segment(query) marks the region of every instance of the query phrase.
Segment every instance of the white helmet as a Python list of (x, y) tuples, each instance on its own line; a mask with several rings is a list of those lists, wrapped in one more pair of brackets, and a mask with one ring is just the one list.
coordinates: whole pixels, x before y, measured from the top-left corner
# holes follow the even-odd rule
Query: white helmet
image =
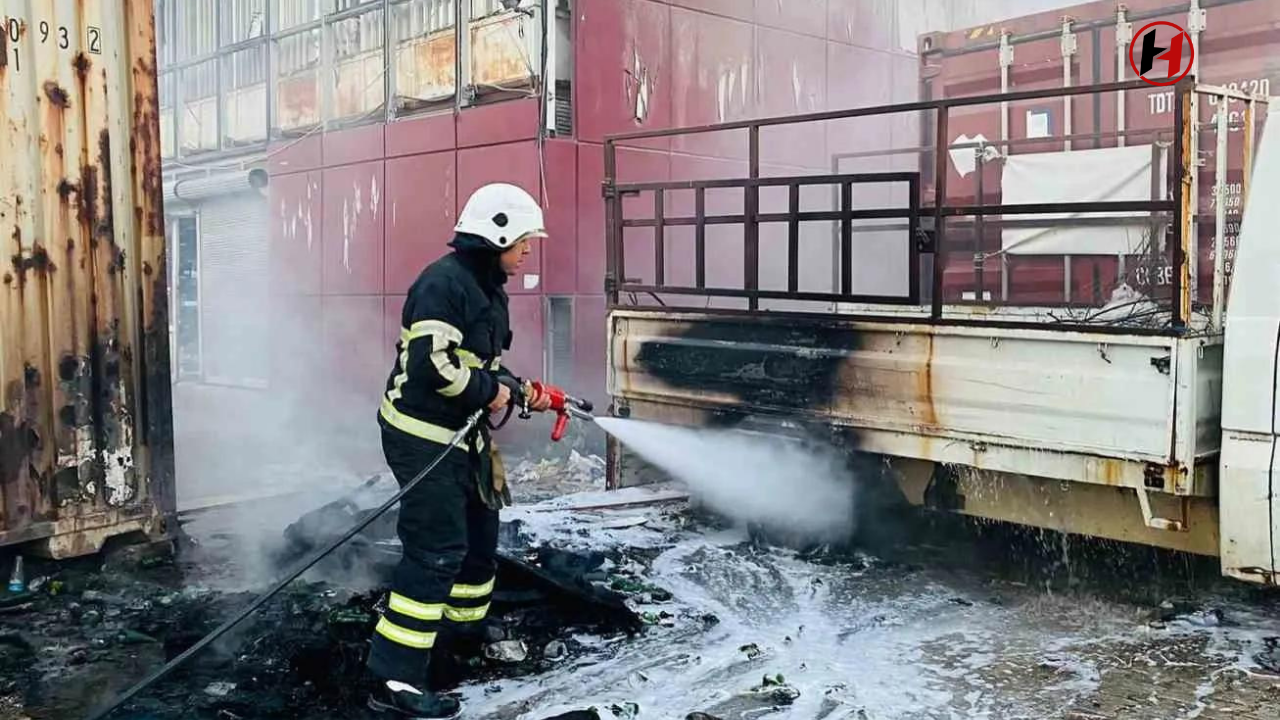
[(504, 183), (492, 183), (484, 186), (475, 191), (468, 200), (461, 213), (454, 231), (479, 236), (495, 247), (502, 250), (508, 249), (521, 239), (547, 237), (542, 209), (534, 198), (517, 186)]

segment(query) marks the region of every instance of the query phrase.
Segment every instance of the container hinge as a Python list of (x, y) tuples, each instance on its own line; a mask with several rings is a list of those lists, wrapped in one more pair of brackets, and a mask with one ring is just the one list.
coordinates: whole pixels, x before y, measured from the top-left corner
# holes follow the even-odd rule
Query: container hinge
[(1122, 50), (1133, 41), (1133, 24), (1127, 20), (1127, 8), (1122, 5), (1117, 10), (1116, 38), (1117, 46)]
[(1007, 31), (1002, 31), (1000, 39), (999, 56), (999, 63), (1001, 67), (1010, 67), (1014, 61), (1014, 48), (1010, 41), (1011, 39), (1011, 33)]
[(1064, 18), (1062, 25), (1062, 34), (1060, 44), (1062, 58), (1066, 58), (1074, 56), (1078, 50), (1077, 34), (1072, 31), (1074, 20)]
[(1191, 0), (1188, 16), (1188, 31), (1192, 33), (1199, 33), (1204, 32), (1207, 28), (1207, 10), (1200, 7), (1199, 0)]

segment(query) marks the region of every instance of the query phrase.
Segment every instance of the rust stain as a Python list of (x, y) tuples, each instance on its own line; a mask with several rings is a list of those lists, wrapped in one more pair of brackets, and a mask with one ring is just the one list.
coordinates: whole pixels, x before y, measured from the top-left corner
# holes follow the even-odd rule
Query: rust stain
[(53, 105), (58, 108), (63, 109), (70, 107), (70, 97), (66, 90), (60, 86), (54, 81), (50, 80), (43, 83), (43, 89), (46, 96)]
[(91, 62), (85, 53), (81, 50), (75, 57), (72, 62), (74, 68), (81, 83), (83, 84), (91, 67)]
[(934, 336), (930, 333), (926, 333), (925, 337), (927, 345), (926, 352), (926, 358), (923, 370), (917, 374), (918, 391), (923, 403), (923, 424), (929, 427), (938, 427), (938, 420), (934, 400), (933, 373), (934, 351)]
[(59, 181), (57, 188), (57, 192), (64, 204), (69, 201), (70, 196), (78, 191), (78, 189), (76, 185), (65, 178)]
[[(95, 229), (95, 234), (113, 241), (115, 234), (112, 200), (113, 194), (113, 184), (111, 158), (111, 138), (108, 130), (102, 129), (99, 138), (99, 149), (98, 162), (102, 172), (103, 192), (103, 201), (100, 221)], [(159, 182), (159, 174), (153, 182)]]
[(86, 164), (81, 170), (81, 191), (79, 197), (79, 220), (86, 230), (86, 235), (92, 236), (93, 227), (98, 217), (98, 171), (96, 166)]

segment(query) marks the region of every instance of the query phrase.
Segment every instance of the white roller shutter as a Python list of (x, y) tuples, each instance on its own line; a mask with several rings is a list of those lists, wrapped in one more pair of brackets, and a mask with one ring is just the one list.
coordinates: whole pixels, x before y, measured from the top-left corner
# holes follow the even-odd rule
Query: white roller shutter
[(267, 201), (254, 193), (236, 193), (200, 203), (201, 318), (204, 378), (206, 382), (251, 387), (266, 387), (269, 376), (269, 349)]

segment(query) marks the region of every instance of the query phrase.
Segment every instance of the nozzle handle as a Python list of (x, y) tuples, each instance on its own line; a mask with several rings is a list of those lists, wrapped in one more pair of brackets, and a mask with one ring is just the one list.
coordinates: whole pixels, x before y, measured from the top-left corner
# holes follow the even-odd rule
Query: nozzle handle
[(558, 413), (551, 436), (552, 441), (558, 442), (562, 439), (566, 432), (569, 420), (569, 413)]

